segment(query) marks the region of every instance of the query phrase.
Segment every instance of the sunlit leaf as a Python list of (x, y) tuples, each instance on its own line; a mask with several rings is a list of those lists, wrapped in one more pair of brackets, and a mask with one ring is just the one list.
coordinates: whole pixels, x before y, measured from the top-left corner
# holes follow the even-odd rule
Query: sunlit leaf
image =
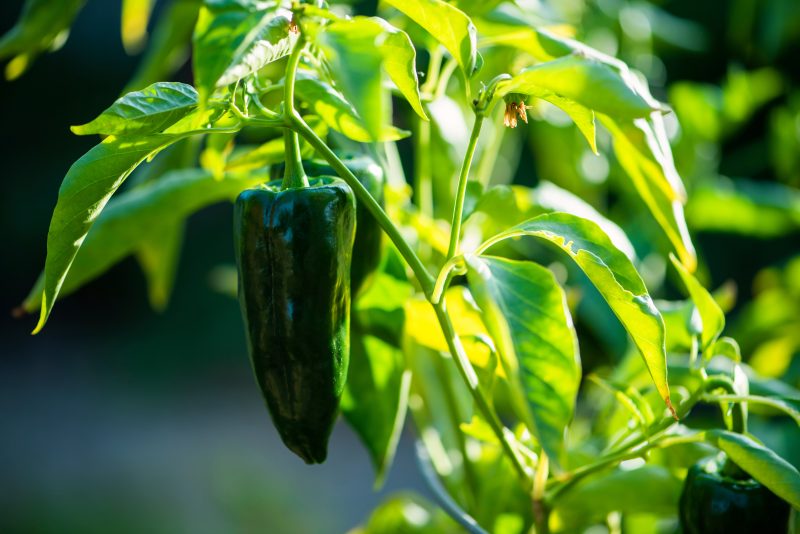
[(554, 213), (543, 215), (522, 223), (488, 240), (479, 250), (485, 250), (490, 246), (506, 239), (524, 236), (537, 237), (553, 244), (565, 252), (583, 271), (605, 299), (628, 332), (639, 350), (658, 390), (668, 407), (672, 408), (667, 380), (664, 323), (650, 296), (644, 283), (632, 263), (611, 241), (601, 228), (591, 221), (566, 213)]
[(617, 118), (628, 119), (647, 116), (656, 109), (636, 88), (621, 76), (617, 70), (607, 64), (590, 57), (571, 55), (529, 67), (509, 80), (497, 84), (496, 96), (501, 97), (511, 93), (529, 94), (535, 96), (545, 91), (575, 102), (591, 110)]
[(649, 119), (639, 119), (632, 122), (616, 122), (608, 117), (601, 117), (601, 121), (610, 131), (614, 144), (614, 151), (620, 165), (632, 182), (635, 189), (674, 248), (683, 264), (692, 273), (696, 267), (696, 254), (684, 219), (683, 208), (685, 193), (682, 183), (675, 169), (668, 143), (661, 119), (655, 115)]
[[(264, 173), (230, 173), (220, 181), (207, 171), (193, 169), (174, 171), (156, 180), (122, 193), (111, 200), (99, 215), (74, 256), (74, 260), (64, 276), (60, 287), (59, 296), (66, 296), (106, 271), (112, 266), (127, 256), (144, 250), (149, 260), (155, 260), (153, 247), (165, 245), (164, 241), (169, 241), (167, 234), (172, 233), (172, 238), (177, 238), (177, 224), (192, 213), (210, 204), (225, 200), (232, 200), (241, 190), (269, 179)], [(46, 288), (44, 274), (31, 291), (24, 303), (25, 310), (33, 311), (41, 306), (42, 290)], [(158, 268), (164, 270), (159, 274), (161, 281), (154, 286), (155, 303), (162, 303), (169, 293), (163, 291), (170, 270), (161, 264)], [(171, 253), (167, 254), (168, 249), (162, 248), (160, 258), (169, 262)]]
[(147, 39), (147, 27), (155, 0), (122, 0), (122, 7), (121, 33), (123, 45), (127, 53), (132, 54), (137, 53), (144, 45)]
[(725, 316), (722, 310), (711, 295), (702, 285), (677, 259), (674, 255), (670, 254), (670, 260), (675, 268), (687, 289), (689, 295), (697, 308), (702, 323), (701, 348), (705, 349), (711, 346), (722, 332), (725, 325)]
[[(176, 220), (171, 220), (165, 217), (158, 232), (151, 233), (148, 238), (143, 239), (136, 252), (136, 256), (147, 280), (149, 301), (154, 310), (163, 311), (168, 305), (176, 277), (184, 233), (184, 221), (180, 219)], [(70, 272), (74, 272), (74, 265)], [(65, 294), (62, 287), (62, 296)]]
[(707, 440), (722, 450), (740, 467), (751, 476), (794, 507), (800, 510), (800, 472), (791, 464), (763, 445), (759, 444), (748, 436), (723, 430), (714, 429), (706, 432)]
[(175, 82), (158, 82), (143, 90), (130, 93), (119, 99), (94, 120), (86, 124), (72, 127), (73, 134), (82, 135), (99, 134), (116, 136), (143, 135), (161, 132), (191, 112), (197, 106), (197, 93), (191, 85)]
[(181, 136), (158, 134), (146, 137), (128, 139), (109, 136), (74, 163), (63, 180), (50, 224), (48, 235), (41, 311), (39, 322), (33, 332), (40, 331), (48, 318), (70, 268), (90, 229), (112, 195), (139, 164), (153, 154), (182, 138)]
[(581, 375), (577, 339), (563, 291), (550, 271), (534, 263), (513, 261), (495, 257), (468, 257), (468, 276), (470, 287), (483, 313), (484, 320), (498, 349), (507, 374), (520, 380), (528, 408), (530, 429), (551, 459), (559, 466), (563, 460), (567, 427), (572, 420)]
[(412, 493), (397, 493), (390, 496), (375, 508), (364, 525), (353, 530), (350, 534), (385, 534), (389, 533), (406, 534), (454, 534), (461, 531), (457, 524), (452, 520), (439, 508), (422, 497)]
[(298, 97), (309, 105), (312, 111), (322, 119), (328, 126), (353, 140), (361, 142), (380, 141), (393, 141), (407, 137), (409, 132), (385, 124), (381, 124), (377, 137), (373, 138), (356, 109), (341, 94), (328, 84), (308, 74), (301, 71), (298, 75), (296, 83), (296, 93)]
[(435, 39), (441, 43), (456, 60), (467, 77), (471, 77), (475, 73), (477, 62), (477, 30), (468, 16), (457, 8), (441, 0), (382, 0), (387, 4), (401, 12), (425, 29)]

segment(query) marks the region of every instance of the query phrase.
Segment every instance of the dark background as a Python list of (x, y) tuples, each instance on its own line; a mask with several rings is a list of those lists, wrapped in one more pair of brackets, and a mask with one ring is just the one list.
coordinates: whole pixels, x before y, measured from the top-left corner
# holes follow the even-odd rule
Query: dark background
[[(388, 490), (422, 487), (406, 436), (383, 494), (372, 492), (372, 471), (364, 449), (345, 425), (336, 427), (327, 464), (309, 468), (281, 446), (250, 375), (237, 302), (210, 289), (209, 273), (216, 265), (233, 263), (229, 205), (220, 205), (193, 216), (188, 227), (176, 288), (168, 311), (158, 315), (148, 307), (143, 275), (130, 259), (58, 304), (44, 332), (31, 338), (34, 317), (13, 320), (9, 312), (23, 300), (44, 263), (47, 229), (60, 182), (70, 164), (97, 141), (71, 134), (68, 126), (89, 121), (117, 97), (139, 61), (124, 54), (119, 37), (119, 2), (91, 0), (79, 17), (63, 50), (40, 57), (30, 71), (13, 83), (0, 81), (2, 169), (0, 173), (0, 226), (3, 236), (0, 291), (0, 531), (49, 532), (342, 532), (362, 521)], [(710, 45), (704, 53), (664, 55), (668, 81), (680, 79), (718, 83), (732, 62), (750, 68), (772, 63), (797, 84), (797, 44), (770, 58), (729, 37), (732, 5), (742, 2), (678, 0), (661, 4), (671, 13), (694, 20), (707, 30)], [(797, 237), (768, 241), (698, 235), (696, 240), (709, 268), (712, 288), (731, 278), (741, 287), (740, 305), (746, 304), (754, 275), (760, 267), (799, 251)], [(724, 147), (730, 158), (748, 141), (763, 135), (763, 122), (756, 117), (753, 128)], [(22, 1), (0, 2), (0, 32), (15, 22)]]

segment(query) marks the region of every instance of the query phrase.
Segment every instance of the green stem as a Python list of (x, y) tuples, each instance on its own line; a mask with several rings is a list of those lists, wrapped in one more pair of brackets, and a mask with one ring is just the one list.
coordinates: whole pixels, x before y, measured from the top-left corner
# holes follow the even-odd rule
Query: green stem
[(461, 168), (456, 196), (451, 226), (451, 232), (447, 258), (448, 260), (458, 254), (464, 203), (469, 173), (484, 117), (482, 114), (476, 114), (469, 143), (467, 149)]
[(446, 301), (443, 299), (436, 304), (432, 304), (446, 341), (457, 368), (464, 382), (471, 394), (479, 410), (487, 421), (520, 478), (528, 486), (531, 482), (531, 476), (512, 444), (506, 435), (504, 427), (492, 408), (488, 400), (480, 389), (477, 376), (456, 333), (446, 308)]
[[(309, 181), (303, 168), (298, 133), (290, 128), (286, 128), (284, 132), (285, 154), (285, 171), (281, 189), (309, 187)], [(286, 65), (284, 88), (284, 103), (286, 116), (290, 117), (296, 114), (294, 103), (296, 73), (304, 45), (304, 41), (301, 35), (295, 43)]]
[(431, 128), (431, 123), (416, 116), (416, 135), (414, 136), (415, 146), (415, 161), (414, 184), (413, 190), (414, 202), (418, 207), (421, 213), (428, 216), (433, 216), (433, 192), (431, 172), (430, 144)]
[(290, 126), (296, 131), (335, 169), (338, 174), (353, 190), (357, 198), (375, 218), (401, 254), (412, 270), (427, 298), (430, 299), (433, 291), (434, 282), (433, 278), (383, 209), (352, 173), (327, 145), (308, 125), (297, 113), (287, 118)]

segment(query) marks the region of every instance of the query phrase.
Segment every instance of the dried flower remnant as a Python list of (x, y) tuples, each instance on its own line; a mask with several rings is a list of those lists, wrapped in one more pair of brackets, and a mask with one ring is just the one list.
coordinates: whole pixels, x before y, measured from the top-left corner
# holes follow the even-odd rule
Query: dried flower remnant
[(527, 124), (527, 114), (526, 109), (527, 107), (523, 101), (517, 102), (511, 101), (506, 103), (506, 106), (504, 116), (504, 126), (512, 128), (516, 128), (518, 122), (518, 118)]

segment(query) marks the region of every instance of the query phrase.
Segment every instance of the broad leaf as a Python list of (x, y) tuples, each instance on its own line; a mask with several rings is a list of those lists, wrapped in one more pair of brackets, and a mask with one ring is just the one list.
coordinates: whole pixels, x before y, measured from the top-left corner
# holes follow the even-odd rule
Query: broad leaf
[(712, 296), (702, 285), (677, 259), (674, 255), (670, 254), (670, 260), (678, 273), (687, 289), (689, 296), (697, 308), (702, 323), (701, 344), (701, 349), (707, 349), (714, 343), (723, 330), (725, 325), (725, 317), (724, 313)]
[[(164, 242), (176, 236), (178, 223), (197, 210), (216, 202), (232, 199), (243, 189), (267, 180), (268, 176), (263, 173), (230, 173), (222, 180), (216, 179), (210, 172), (201, 170), (181, 170), (169, 173), (161, 178), (120, 194), (111, 200), (99, 216), (86, 237), (60, 287), (60, 296), (68, 295), (99, 275), (124, 258), (134, 253), (147, 255), (148, 260), (154, 259), (155, 246), (160, 248), (160, 258), (169, 261), (170, 257)], [(42, 291), (45, 287), (45, 277), (41, 276), (23, 304), (26, 310), (32, 311), (41, 306)], [(165, 270), (157, 276), (163, 281), (156, 284), (150, 294), (156, 296), (155, 303), (160, 303), (169, 294), (163, 290), (169, 269), (162, 265), (158, 268)], [(146, 271), (151, 264), (147, 262)]]
[(51, 311), (75, 257), (90, 229), (110, 198), (129, 175), (141, 162), (170, 144), (179, 140), (183, 136), (159, 134), (141, 138), (127, 139), (110, 136), (75, 162), (63, 180), (50, 224), (48, 235), (41, 312), (34, 334), (42, 329)]
[(191, 85), (175, 82), (157, 82), (143, 90), (132, 92), (120, 98), (93, 121), (83, 125), (71, 127), (72, 132), (78, 135), (100, 134), (117, 136), (144, 135), (161, 132), (172, 125), (192, 111), (197, 105), (197, 92)]
[(358, 142), (382, 141), (393, 141), (407, 137), (410, 133), (390, 125), (381, 124), (376, 139), (371, 135), (358, 112), (341, 94), (328, 84), (302, 71), (298, 75), (295, 88), (297, 96), (309, 105), (312, 111), (322, 119), (329, 127)]
[(528, 409), (530, 429), (549, 456), (558, 466), (564, 459), (566, 430), (574, 415), (575, 403), (581, 376), (577, 338), (563, 292), (551, 271), (534, 263), (513, 261), (501, 258), (485, 256), (468, 258), (468, 276), (470, 287), (483, 313), (484, 320), (495, 342), (508, 375), (520, 379)]
[(418, 495), (413, 493), (395, 493), (387, 498), (372, 511), (370, 516), (364, 525), (352, 530), (350, 534), (384, 534), (391, 533), (416, 534), (431, 534), (435, 533), (450, 534), (457, 532), (459, 528), (457, 524), (444, 513), (442, 509)]
[(194, 33), (194, 67), (195, 83), (203, 101), (218, 87), (232, 83), (253, 72), (267, 63), (288, 54), (296, 37), (289, 29), (289, 20), (279, 13), (277, 4), (268, 4), (266, 8), (250, 3), (223, 2), (203, 6), (200, 11)]
[(354, 107), (362, 121), (371, 141), (380, 138), (382, 128), (388, 119), (387, 106), (388, 102), (382, 89), (382, 66), (383, 58), (377, 46), (378, 34), (374, 24), (363, 23), (357, 24), (352, 21), (338, 21), (328, 25), (322, 35), (321, 45), (338, 89)]
[(724, 452), (740, 467), (755, 479), (797, 509), (800, 509), (800, 472), (791, 464), (779, 456), (772, 450), (758, 443), (747, 436), (727, 431), (715, 429), (706, 433), (706, 439)]
[(552, 92), (544, 90), (533, 90), (530, 94), (536, 97), (544, 100), (554, 105), (566, 113), (573, 121), (584, 136), (593, 152), (597, 155), (595, 114), (592, 110), (568, 98), (563, 97)]
[(614, 151), (620, 165), (630, 179), (639, 196), (644, 202), (674, 248), (683, 264), (692, 273), (696, 267), (696, 254), (684, 220), (683, 207), (685, 192), (681, 180), (675, 169), (662, 120), (655, 114), (649, 120), (641, 119), (630, 122), (616, 122), (608, 117), (601, 117), (601, 121), (610, 131), (614, 144)]
[(404, 14), (423, 28), (435, 39), (454, 57), (467, 77), (471, 77), (475, 73), (478, 62), (477, 45), (477, 30), (468, 16), (457, 8), (441, 0), (382, 0)]
[(26, 0), (19, 18), (13, 27), (0, 38), (0, 59), (13, 58), (6, 66), (5, 75), (8, 80), (16, 79), (26, 71), (37, 55), (43, 52), (57, 50), (66, 42), (70, 28), (75, 18), (85, 3), (85, 0), (62, 0), (54, 2), (50, 0)]
[(536, 96), (545, 91), (573, 101), (587, 108), (616, 118), (627, 119), (647, 116), (656, 109), (650, 101), (642, 96), (636, 88), (621, 76), (618, 70), (596, 59), (579, 55), (572, 55), (539, 64), (525, 70), (511, 79), (498, 83), (495, 95), (501, 97), (511, 93), (529, 94)]
[(406, 33), (393, 26), (385, 20), (378, 17), (364, 19), (357, 17), (353, 23), (358, 23), (364, 20), (371, 22), (382, 29), (382, 34), (379, 35), (377, 43), (380, 51), (383, 56), (383, 66), (389, 76), (417, 114), (422, 118), (428, 120), (421, 103), (416, 65), (416, 51), (410, 38)]
[(540, 216), (520, 224), (490, 239), (480, 247), (480, 252), (502, 240), (523, 236), (537, 237), (551, 243), (561, 249), (580, 267), (608, 303), (632, 338), (643, 358), (659, 393), (667, 405), (672, 410), (667, 379), (664, 323), (650, 296), (644, 283), (628, 257), (615, 247), (603, 230), (593, 222), (567, 213), (554, 213)]
[(676, 512), (681, 491), (681, 482), (664, 467), (647, 465), (639, 468), (629, 470), (619, 469), (587, 479), (556, 500), (550, 522), (551, 528), (557, 531), (582, 532), (583, 528), (605, 518), (611, 512), (621, 512), (625, 514), (647, 513), (671, 518)]
[(364, 334), (354, 325), (351, 340), (350, 362), (345, 390), (341, 402), (342, 413), (361, 439), (368, 451), (376, 474), (375, 483), (376, 489), (381, 487), (391, 465), (405, 420), (412, 373), (406, 369), (401, 350), (375, 337)]

